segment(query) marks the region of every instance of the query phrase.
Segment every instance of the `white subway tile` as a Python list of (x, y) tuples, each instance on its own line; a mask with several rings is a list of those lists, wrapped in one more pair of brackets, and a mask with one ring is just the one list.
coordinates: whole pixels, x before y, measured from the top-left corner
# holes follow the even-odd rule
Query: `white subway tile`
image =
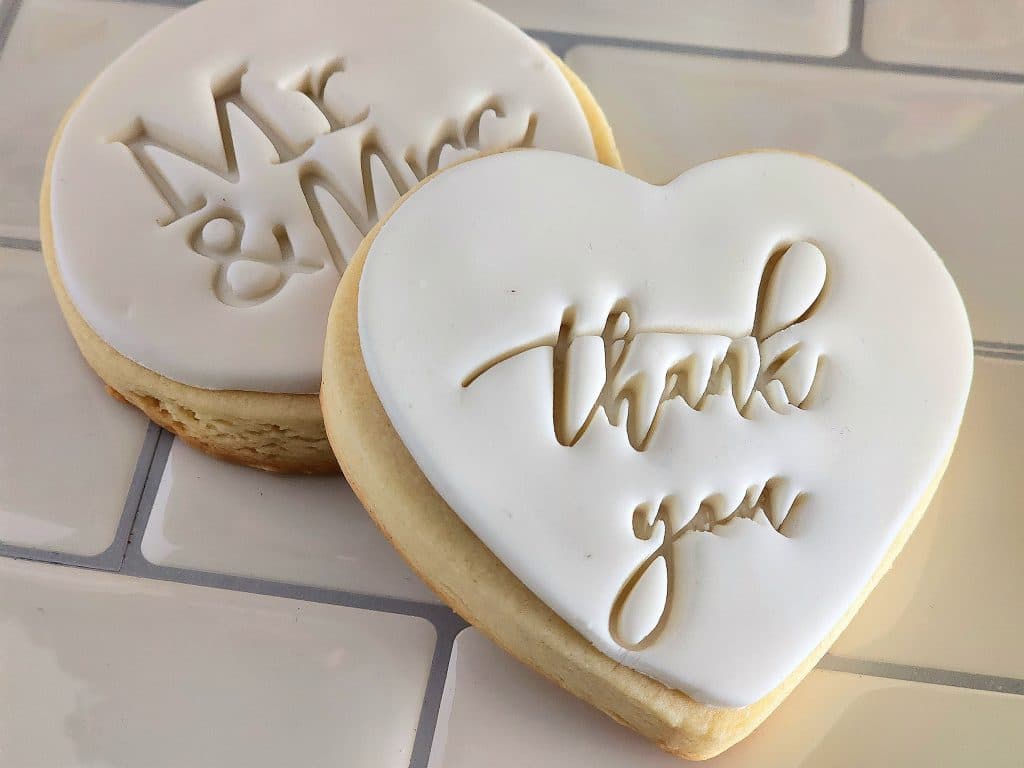
[(409, 569), (383, 537), (342, 477), (292, 477), (273, 474), (217, 461), (178, 441), (172, 445), (142, 542), (142, 553), (151, 563), (416, 600), (437, 602), (437, 598)]
[(0, 179), (4, 187), (0, 198), (0, 235), (38, 239), (38, 198), (47, 150), (62, 117), (78, 95), (106, 65), (154, 25), (175, 12), (176, 8), (154, 3), (120, 2), (101, 0), (23, 0), (0, 56)]
[(95, 555), (106, 549), (114, 540), (148, 422), (139, 412), (109, 397), (100, 379), (86, 365), (66, 328), (47, 279), (41, 254), (34, 252), (0, 248), (0, 542), (79, 555)]
[(315, 766), (402, 768), (408, 766), (435, 640), (433, 626), (421, 619), (0, 558), (0, 761), (8, 767), (145, 766), (149, 768), (188, 768)]
[(881, 61), (956, 68), (1024, 73), (1024, 4), (1018, 0), (974, 0), (968, 3), (961, 0), (865, 0), (863, 47), (867, 56)]
[[(703, 765), (714, 768), (859, 768), (863, 766), (942, 766), (946, 768), (1009, 768), (1017, 765), (1024, 750), (1024, 697), (816, 670), (811, 673), (769, 719), (744, 741)], [(509, 658), (475, 630), (466, 630), (457, 638), (429, 768), (517, 768), (524, 766), (571, 768), (620, 768), (625, 765), (664, 768), (685, 765)]]

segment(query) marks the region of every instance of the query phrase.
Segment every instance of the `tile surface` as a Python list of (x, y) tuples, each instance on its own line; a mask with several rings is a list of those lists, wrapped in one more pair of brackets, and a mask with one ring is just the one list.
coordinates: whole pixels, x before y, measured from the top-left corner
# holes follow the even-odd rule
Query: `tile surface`
[(849, 37), (851, 0), (777, 0), (767, 3), (751, 0), (679, 0), (672, 2), (637, 0), (626, 5), (608, 0), (482, 0), (489, 6), (523, 28), (648, 40), (680, 44), (821, 56), (837, 56), (846, 49)]
[(152, 563), (424, 601), (438, 602), (431, 591), (418, 580), (383, 537), (342, 478), (286, 477), (220, 462), (176, 441), (171, 448), (142, 542), (142, 554)]
[(407, 766), (435, 638), (432, 626), (419, 619), (53, 566), (0, 559), (0, 726), (0, 763), (19, 768), (70, 766), (200, 768), (230, 766), (333, 766), (385, 768)]
[(1024, 73), (1024, 4), (1019, 0), (976, 0), (969, 2), (953, 0), (865, 0), (863, 48), (868, 57), (883, 61), (936, 66)]
[[(1018, 727), (1024, 716), (1024, 697), (872, 678), (816, 669), (751, 737), (703, 766), (729, 768), (860, 768), (868, 765), (1008, 768), (1019, 765), (1024, 749), (1024, 732)], [(617, 768), (634, 765), (668, 768), (684, 765), (509, 658), (472, 628), (458, 637), (442, 704), (442, 712), (431, 755), (430, 768), (518, 768), (522, 766), (570, 768)]]
[(111, 2), (100, 0), (24, 0), (0, 56), (0, 165), (3, 192), (0, 196), (0, 235), (38, 238), (38, 194), (48, 146), (62, 116), (84, 87), (112, 60), (151, 27), (174, 12), (175, 8), (149, 3)]
[(972, 393), (954, 454), (938, 492), (917, 530), (892, 567), (832, 650), (835, 655), (1024, 679), (1024, 656), (1020, 644), (1024, 633), (1024, 524), (1020, 515), (1024, 505), (1024, 446), (1020, 437), (1024, 432), (1024, 364), (976, 358)]
[(141, 414), (108, 397), (100, 380), (87, 367), (64, 324), (48, 282), (40, 253), (0, 248), (0, 476), (0, 542), (81, 555), (95, 555), (113, 543), (148, 422)]
[(1020, 299), (1024, 276), (1024, 259), (1020, 258), (1019, 200), (1024, 176), (1024, 155), (1016, 148), (1024, 129), (1024, 86), (801, 65), (716, 59), (601, 47), (580, 47), (569, 52), (568, 62), (592, 89), (610, 119), (627, 170), (652, 182), (665, 182), (687, 168), (708, 159), (751, 148), (776, 147), (813, 153), (842, 165), (871, 184), (897, 205), (937, 249), (955, 278), (968, 309), (975, 339), (1024, 342), (1024, 303)]

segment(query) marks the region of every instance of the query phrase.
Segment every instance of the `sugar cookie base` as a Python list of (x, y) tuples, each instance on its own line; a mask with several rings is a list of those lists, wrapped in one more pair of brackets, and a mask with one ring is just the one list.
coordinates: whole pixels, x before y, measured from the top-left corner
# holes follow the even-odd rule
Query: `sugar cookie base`
[(918, 523), (944, 472), (948, 456), (858, 597), (815, 650), (769, 694), (747, 707), (731, 709), (705, 705), (607, 657), (543, 603), (478, 539), (432, 487), (396, 433), (369, 378), (362, 355), (357, 320), (359, 282), (368, 250), (381, 226), (406, 198), (402, 199), (367, 236), (344, 274), (329, 317), (321, 399), (328, 436), (350, 485), (379, 527), (410, 566), (449, 606), (505, 650), (552, 681), (677, 756), (697, 761), (714, 757), (752, 732), (785, 698), (828, 650), (893, 562)]
[[(41, 242), (50, 278), (64, 317), (87, 363), (106, 384), (111, 395), (142, 410), (150, 419), (195, 447), (218, 458), (269, 471), (303, 474), (337, 474), (338, 464), (325, 434), (318, 395), (204, 389), (188, 385), (158, 374), (119, 354), (91, 329), (78, 312), (64, 286), (56, 264), (50, 208), (50, 190), (53, 158), (65, 125), (77, 105), (77, 100), (65, 115), (50, 146), (40, 197)], [(598, 161), (621, 169), (621, 162), (607, 121), (586, 85), (557, 57), (552, 56), (581, 105), (592, 134)]]

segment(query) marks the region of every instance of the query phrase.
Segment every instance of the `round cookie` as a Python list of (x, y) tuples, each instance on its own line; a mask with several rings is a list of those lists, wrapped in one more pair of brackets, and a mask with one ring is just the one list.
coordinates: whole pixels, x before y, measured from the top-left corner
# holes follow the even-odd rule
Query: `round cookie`
[(318, 400), (325, 319), (339, 279), (364, 234), (401, 194), (440, 168), (483, 154), (521, 146), (542, 147), (620, 165), (609, 128), (588, 90), (558, 59), (498, 15), (468, 0), (391, 0), (370, 4), (352, 0), (305, 0), (284, 4), (266, 0), (206, 0), (162, 23), (101, 74), (65, 116), (51, 147), (40, 202), (43, 247), (58, 300), (81, 351), (111, 391), (193, 445), (223, 458), (268, 470), (317, 473), (338, 471), (324, 433)]
[[(898, 211), (862, 182), (823, 161), (790, 153), (758, 152), (705, 163), (660, 188), (577, 158), (524, 150), (484, 159), (441, 173), (402, 200), (365, 240), (338, 288), (328, 327), (321, 398), (327, 429), (346, 476), (381, 529), (412, 566), (453, 608), (519, 659), (669, 751), (692, 760), (714, 756), (752, 731), (817, 663), (900, 552), (934, 493), (956, 438), (973, 371), (971, 335), (960, 296), (937, 255)], [(494, 214), (509, 188), (534, 190), (521, 198), (514, 226)], [(479, 206), (472, 222), (458, 222), (448, 213), (470, 198)], [(399, 307), (381, 307), (380, 292), (395, 289), (407, 298)], [(417, 265), (427, 252), (444, 254), (426, 272)]]

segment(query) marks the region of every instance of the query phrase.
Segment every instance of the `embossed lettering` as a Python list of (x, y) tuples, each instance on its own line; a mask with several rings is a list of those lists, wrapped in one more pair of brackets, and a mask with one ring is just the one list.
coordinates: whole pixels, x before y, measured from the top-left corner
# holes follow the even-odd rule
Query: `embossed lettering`
[[(445, 121), (426, 146), (409, 146), (401, 157), (388, 156), (369, 104), (339, 114), (325, 96), (328, 83), (347, 75), (342, 58), (333, 58), (306, 69), (285, 86), (256, 78), (243, 67), (213, 86), (212, 94), (226, 167), (216, 169), (197, 160), (195, 152), (157, 140), (141, 117), (116, 142), (124, 144), (169, 211), (158, 221), (161, 227), (176, 227), (192, 250), (217, 264), (213, 286), (216, 297), (228, 305), (243, 307), (258, 305), (275, 296), (295, 274), (316, 272), (330, 265), (340, 274), (361, 240), (393, 202), (419, 180), (456, 160), (485, 151), (533, 145), (537, 117), (531, 114), (515, 140), (481, 140), (481, 122), (508, 119), (500, 99), (489, 96), (464, 115)], [(325, 165), (312, 151), (317, 142), (338, 140), (341, 152), (352, 156), (347, 170)], [(287, 217), (279, 210), (266, 210), (252, 203), (260, 189), (269, 189), (296, 214)], [(361, 180), (360, 194), (346, 195), (339, 173), (358, 174)]]
[(512, 358), (537, 348), (551, 348), (553, 373), (552, 416), (554, 436), (561, 445), (574, 446), (601, 412), (613, 427), (623, 426), (631, 446), (638, 451), (646, 450), (656, 431), (664, 405), (678, 398), (693, 410), (702, 411), (712, 395), (730, 396), (740, 414), (749, 419), (757, 408), (769, 408), (779, 413), (810, 407), (823, 358), (796, 340), (768, 356), (762, 352), (772, 338), (804, 322), (815, 313), (826, 288), (825, 258), (814, 244), (799, 241), (768, 259), (762, 277), (750, 335), (736, 337), (677, 328), (636, 328), (628, 300), (619, 301), (609, 313), (599, 334), (578, 334), (573, 307), (566, 309), (558, 332), (505, 351), (483, 363), (464, 378), (462, 387), (472, 386), (478, 379)]
[(628, 650), (641, 650), (652, 644), (666, 627), (673, 606), (682, 597), (675, 593), (675, 558), (676, 544), (684, 535), (697, 532), (714, 533), (715, 529), (737, 519), (750, 519), (785, 536), (784, 526), (805, 496), (785, 480), (774, 476), (759, 486), (749, 488), (740, 503), (732, 509), (728, 507), (721, 496), (712, 496), (701, 501), (696, 510), (683, 525), (676, 522), (682, 513), (675, 496), (664, 497), (659, 503), (652, 520), (652, 504), (644, 503), (634, 509), (632, 524), (635, 538), (647, 541), (660, 534), (660, 545), (628, 575), (613, 602), (609, 617), (609, 632), (616, 643)]

